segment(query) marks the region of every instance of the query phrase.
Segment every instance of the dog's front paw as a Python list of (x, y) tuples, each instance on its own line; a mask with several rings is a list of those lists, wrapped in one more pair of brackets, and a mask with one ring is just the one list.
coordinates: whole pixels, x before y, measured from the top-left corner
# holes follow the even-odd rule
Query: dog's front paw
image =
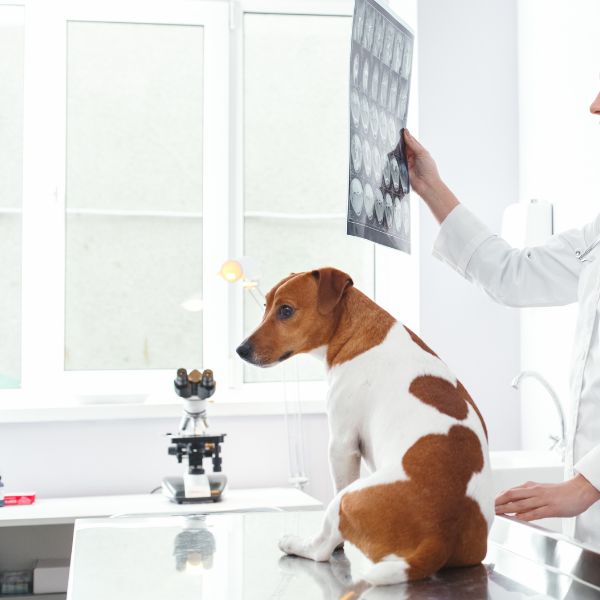
[(300, 537), (296, 535), (291, 534), (287, 534), (280, 538), (278, 545), (281, 551), (289, 555), (306, 556), (306, 544), (304, 540)]

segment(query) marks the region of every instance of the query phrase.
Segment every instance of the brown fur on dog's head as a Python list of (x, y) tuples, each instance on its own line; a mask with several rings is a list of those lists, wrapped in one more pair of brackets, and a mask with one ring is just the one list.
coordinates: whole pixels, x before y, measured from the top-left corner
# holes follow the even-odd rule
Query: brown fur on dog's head
[(261, 367), (272, 366), (296, 354), (308, 352), (326, 344), (331, 337), (337, 324), (340, 303), (346, 291), (354, 283), (349, 275), (337, 269), (328, 267), (306, 272), (290, 275), (273, 287), (266, 296), (266, 307), (262, 322), (256, 330), (237, 348), (237, 352), (244, 360)]

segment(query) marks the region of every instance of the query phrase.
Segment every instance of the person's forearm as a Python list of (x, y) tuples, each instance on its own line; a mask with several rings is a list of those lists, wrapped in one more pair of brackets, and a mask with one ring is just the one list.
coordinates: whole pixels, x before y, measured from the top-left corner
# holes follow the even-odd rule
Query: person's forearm
[(407, 161), (412, 189), (426, 202), (437, 221), (441, 224), (452, 210), (459, 204), (458, 199), (444, 183), (440, 176), (435, 162), (429, 153), (408, 130), (404, 128), (403, 133), (405, 144)]
[(460, 203), (454, 194), (440, 178), (433, 184), (425, 189), (420, 191), (421, 196), (430, 209), (437, 221), (441, 224), (452, 210)]

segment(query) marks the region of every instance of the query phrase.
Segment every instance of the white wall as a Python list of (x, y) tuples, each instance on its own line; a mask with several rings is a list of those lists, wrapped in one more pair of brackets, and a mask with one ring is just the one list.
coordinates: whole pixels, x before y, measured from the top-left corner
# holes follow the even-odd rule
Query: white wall
[[(598, 74), (600, 70), (600, 3), (596, 0), (520, 0), (518, 5), (519, 35), (519, 63), (521, 199), (537, 198), (554, 204), (555, 232), (584, 225), (598, 214), (600, 194), (600, 132), (597, 118), (589, 114), (589, 106), (600, 89)], [(522, 353), (523, 368), (537, 370), (548, 379), (558, 392), (565, 409), (570, 403), (568, 380), (577, 306), (529, 310), (523, 312)], [(548, 447), (548, 432), (559, 433), (558, 420), (554, 410), (550, 409), (547, 394), (534, 382), (523, 385), (523, 446), (529, 449)]]
[[(419, 52), (420, 138), (436, 160), (442, 175), (461, 200), (494, 230), (499, 231), (504, 206), (518, 200), (517, 16), (515, 0), (419, 0)], [(470, 391), (482, 410), (490, 431), (490, 444), (493, 449), (511, 449), (520, 447), (520, 418), (517, 395), (510, 387), (510, 381), (519, 369), (519, 312), (496, 305), (481, 292), (431, 256), (431, 249), (438, 227), (424, 205), (421, 212), (421, 335), (449, 364)]]
[[(0, 472), (9, 490), (36, 490), (40, 497), (142, 493), (147, 493), (159, 485), (164, 476), (182, 474), (182, 468), (173, 456), (167, 454), (168, 442), (164, 434), (176, 429), (179, 420), (146, 419), (137, 420), (0, 424)], [(227, 474), (231, 488), (288, 486), (288, 459), (285, 424), (282, 416), (263, 417), (212, 418), (211, 429), (228, 433), (223, 448), (223, 472)], [(332, 494), (327, 462), (328, 431), (325, 415), (305, 415), (304, 426), (307, 442), (305, 456), (306, 469), (310, 482), (305, 491), (320, 499), (327, 500)]]

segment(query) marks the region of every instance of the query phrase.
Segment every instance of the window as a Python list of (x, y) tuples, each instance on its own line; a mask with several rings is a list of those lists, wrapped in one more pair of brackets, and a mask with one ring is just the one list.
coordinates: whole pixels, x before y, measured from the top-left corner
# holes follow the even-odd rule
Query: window
[(23, 76), (24, 8), (19, 6), (0, 6), (0, 79), (2, 86), (0, 97), (0, 182), (0, 256), (2, 260), (0, 277), (0, 389), (15, 388), (20, 386), (21, 265), (21, 219), (23, 140)]
[[(81, 402), (144, 401), (152, 392), (162, 401), (173, 400), (171, 381), (175, 367), (212, 368), (220, 385), (220, 400), (235, 396), (230, 387), (242, 388), (246, 398), (280, 397), (283, 374), (279, 369), (244, 368), (234, 348), (260, 320), (261, 310), (240, 287), (228, 284), (217, 275), (225, 259), (250, 255), (260, 264), (264, 291), (291, 271), (329, 265), (347, 270), (361, 289), (372, 296), (380, 268), (390, 269), (391, 255), (362, 240), (346, 236), (348, 91), (347, 84), (352, 2), (327, 0), (315, 7), (287, 0), (273, 5), (263, 0), (246, 0), (231, 7), (228, 2), (167, 0), (144, 4), (65, 1), (27, 5), (23, 53), (23, 10), (17, 7), (21, 25), (1, 19), (0, 74), (12, 93), (0, 96), (0, 108), (11, 126), (8, 146), (1, 145), (0, 214), (0, 248), (8, 260), (0, 278), (0, 305), (7, 317), (0, 325), (0, 333), (11, 341), (0, 348), (0, 388), (23, 383), (18, 401), (36, 400), (52, 407)], [(309, 359), (296, 361), (298, 378), (305, 383), (323, 378), (323, 368)], [(23, 239), (20, 243), (21, 145), (23, 149)]]

